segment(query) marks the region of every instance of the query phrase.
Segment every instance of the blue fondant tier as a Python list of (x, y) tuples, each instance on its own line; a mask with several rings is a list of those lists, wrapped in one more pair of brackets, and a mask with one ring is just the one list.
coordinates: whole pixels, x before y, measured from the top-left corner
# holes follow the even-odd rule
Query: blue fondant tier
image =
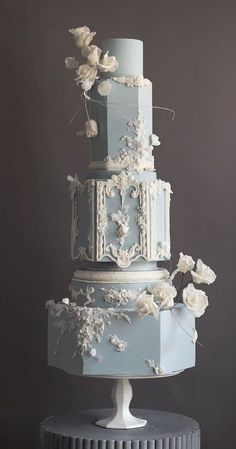
[(138, 297), (149, 287), (158, 283), (159, 282), (168, 280), (168, 271), (164, 269), (155, 269), (151, 271), (114, 271), (84, 270), (77, 270), (74, 274), (70, 287), (70, 294), (71, 300), (76, 302), (77, 305), (82, 306), (105, 308), (115, 307), (121, 309), (130, 309), (134, 308)]
[(108, 52), (110, 56), (115, 56), (119, 64), (119, 66), (115, 73), (108, 73), (109, 77), (114, 75), (118, 76), (122, 76), (135, 77), (143, 75), (143, 42), (137, 39), (118, 38), (114, 38), (102, 41), (101, 48), (104, 54)]
[(106, 179), (89, 179), (81, 183), (77, 177), (70, 177), (72, 202), (72, 224), (71, 255), (73, 259), (93, 261), (114, 261), (120, 268), (126, 268), (133, 262), (141, 258), (147, 261), (155, 261), (168, 260), (170, 256), (169, 204), (170, 200), (170, 184), (156, 179), (154, 174), (146, 174), (145, 177), (151, 177), (156, 180), (142, 180), (142, 175), (134, 175), (124, 172)]
[[(93, 376), (109, 376), (114, 377), (163, 376), (172, 375), (195, 365), (195, 345), (184, 329), (191, 334), (195, 327), (193, 316), (184, 305), (179, 305), (173, 310), (162, 310), (158, 320), (151, 315), (140, 318), (136, 310), (126, 309), (118, 310), (113, 308), (105, 309), (87, 308), (80, 310), (79, 328), (71, 326), (72, 322), (66, 313), (62, 313), (59, 320), (49, 314), (48, 333), (48, 361), (49, 365), (62, 369), (70, 374)], [(96, 323), (96, 329), (97, 337), (92, 338), (90, 352), (80, 353), (80, 345), (87, 347), (87, 341), (84, 337), (85, 329), (89, 331), (94, 335), (91, 329), (92, 323)], [(63, 322), (63, 327), (72, 328), (61, 335), (60, 324), (55, 327), (55, 321)]]
[(119, 171), (124, 169), (141, 171), (145, 169), (150, 171), (154, 170), (154, 161), (152, 153), (153, 149), (152, 144), (152, 85), (151, 83), (145, 87), (130, 87), (110, 79), (111, 87), (111, 93), (106, 97), (99, 95), (98, 90), (98, 83), (96, 83), (90, 94), (91, 99), (89, 102), (91, 118), (97, 121), (98, 127), (98, 135), (91, 139), (91, 154), (90, 169), (103, 170), (114, 170)]

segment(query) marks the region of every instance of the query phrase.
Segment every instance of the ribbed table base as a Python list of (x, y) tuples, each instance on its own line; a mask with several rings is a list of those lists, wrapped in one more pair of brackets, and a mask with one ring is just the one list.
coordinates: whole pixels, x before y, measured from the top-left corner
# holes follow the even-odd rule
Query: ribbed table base
[(87, 410), (75, 415), (53, 416), (49, 417), (42, 422), (40, 430), (41, 436), (41, 449), (200, 449), (200, 432), (198, 423), (194, 420), (188, 417), (163, 411), (145, 410), (140, 409), (131, 411), (137, 416), (147, 419), (147, 425), (143, 428), (128, 430), (115, 430), (101, 428), (93, 424), (99, 419), (103, 419), (111, 414), (111, 410), (101, 409), (103, 410)]

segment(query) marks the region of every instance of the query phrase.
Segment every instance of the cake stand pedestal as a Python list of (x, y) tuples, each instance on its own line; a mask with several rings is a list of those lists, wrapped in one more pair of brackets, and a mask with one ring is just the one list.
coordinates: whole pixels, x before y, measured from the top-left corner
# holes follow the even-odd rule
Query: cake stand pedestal
[(132, 399), (133, 395), (132, 387), (129, 379), (118, 379), (114, 380), (111, 397), (113, 402), (114, 408), (112, 414), (108, 417), (104, 419), (96, 421), (96, 425), (106, 428), (121, 429), (128, 429), (135, 428), (144, 427), (147, 423), (146, 419), (139, 418), (132, 415), (129, 408), (130, 403)]
[(105, 429), (94, 424), (99, 420), (104, 420), (111, 412), (111, 410), (87, 410), (75, 415), (52, 416), (44, 420), (41, 424), (41, 449), (200, 449), (200, 432), (198, 424), (195, 420), (181, 415), (160, 411), (138, 409), (132, 411), (135, 415), (143, 417), (147, 420), (146, 426), (138, 429), (123, 430), (113, 429)]

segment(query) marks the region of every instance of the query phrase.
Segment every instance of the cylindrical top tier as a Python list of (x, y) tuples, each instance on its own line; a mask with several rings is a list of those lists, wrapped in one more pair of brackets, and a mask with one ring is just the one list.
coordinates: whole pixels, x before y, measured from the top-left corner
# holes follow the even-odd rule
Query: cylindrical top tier
[(119, 64), (118, 68), (113, 74), (113, 76), (127, 76), (134, 77), (143, 75), (143, 42), (136, 39), (117, 38), (113, 39), (103, 40), (101, 47), (105, 54), (108, 50), (110, 56), (115, 56)]

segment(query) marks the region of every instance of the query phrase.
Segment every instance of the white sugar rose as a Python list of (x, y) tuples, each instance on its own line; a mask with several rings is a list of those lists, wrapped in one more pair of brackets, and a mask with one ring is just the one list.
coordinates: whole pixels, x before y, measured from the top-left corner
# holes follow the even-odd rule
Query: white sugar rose
[(157, 320), (159, 316), (159, 309), (157, 305), (154, 300), (154, 296), (149, 294), (148, 294), (144, 291), (137, 299), (137, 308), (139, 315), (139, 316), (143, 317), (149, 315), (154, 315), (154, 316)]
[(89, 138), (97, 136), (98, 132), (98, 128), (97, 123), (95, 120), (91, 119), (85, 122), (85, 128), (86, 136)]
[(105, 96), (109, 95), (112, 89), (112, 85), (110, 80), (104, 80), (100, 82), (98, 86), (98, 92), (101, 96)]
[(148, 288), (148, 290), (155, 298), (155, 300), (161, 308), (170, 308), (174, 306), (174, 298), (176, 297), (177, 293), (177, 292), (174, 286), (173, 286), (167, 282), (160, 282), (160, 283), (153, 285)]
[(70, 70), (74, 70), (78, 69), (79, 65), (78, 59), (77, 61), (76, 58), (72, 57), (67, 57), (65, 60), (66, 68)]
[(189, 284), (183, 291), (183, 302), (186, 306), (195, 316), (195, 317), (199, 317), (203, 315), (207, 306), (208, 306), (208, 298), (204, 291), (196, 289), (193, 284)]
[(185, 255), (181, 252), (180, 255), (179, 260), (177, 266), (178, 271), (182, 273), (186, 273), (190, 271), (194, 268), (195, 262), (191, 256)]
[(84, 57), (87, 58), (88, 62), (91, 66), (97, 65), (99, 62), (99, 61), (102, 51), (100, 48), (95, 45), (90, 45), (92, 46), (84, 47), (82, 48), (81, 52)]
[(215, 281), (216, 277), (216, 275), (212, 269), (206, 265), (205, 265), (201, 259), (198, 259), (196, 267), (196, 271), (191, 271), (191, 273), (193, 281), (194, 282), (198, 284), (203, 283), (205, 283), (209, 285), (213, 283)]
[(98, 69), (102, 72), (112, 72), (116, 71), (119, 65), (117, 60), (115, 56), (108, 56), (108, 51), (103, 57), (99, 63), (98, 65)]
[(89, 46), (89, 45), (93, 38), (96, 34), (96, 32), (91, 32), (89, 28), (87, 26), (83, 26), (75, 29), (69, 29), (69, 31), (72, 35), (73, 34), (76, 44), (81, 48), (85, 46)]
[(95, 66), (91, 66), (87, 64), (83, 64), (85, 65), (81, 65), (77, 71), (76, 69), (76, 72), (78, 76), (75, 80), (77, 84), (80, 83), (81, 83), (83, 89), (86, 91), (90, 90), (94, 83), (96, 79), (97, 74), (97, 70)]

